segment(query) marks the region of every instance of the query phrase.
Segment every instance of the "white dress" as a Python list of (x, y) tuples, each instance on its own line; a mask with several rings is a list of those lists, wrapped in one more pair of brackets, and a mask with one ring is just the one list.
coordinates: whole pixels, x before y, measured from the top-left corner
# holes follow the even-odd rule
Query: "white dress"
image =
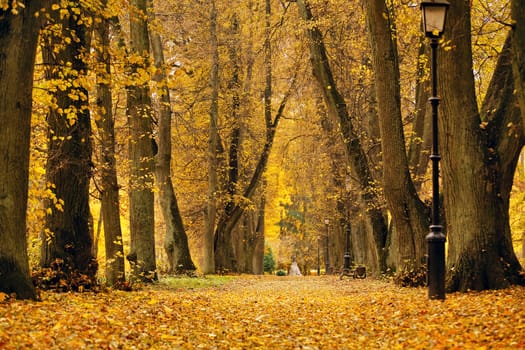
[(289, 273), (289, 276), (302, 276), (301, 272), (297, 264), (297, 262), (293, 261), (295, 262), (292, 262)]

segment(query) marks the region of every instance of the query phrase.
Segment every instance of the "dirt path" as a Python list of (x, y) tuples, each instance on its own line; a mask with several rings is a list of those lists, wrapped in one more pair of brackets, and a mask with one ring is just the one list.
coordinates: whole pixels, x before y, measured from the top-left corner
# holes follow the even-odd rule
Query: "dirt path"
[(492, 292), (447, 295), (447, 301), (428, 301), (425, 289), (400, 289), (388, 283), (368, 279), (362, 280), (346, 279), (342, 281), (335, 277), (237, 277), (229, 284), (214, 288), (170, 290), (155, 288), (130, 293), (125, 292), (70, 294), (44, 294), (44, 302), (14, 302), (0, 303), (0, 349), (198, 349), (395, 349), (483, 348), (514, 349), (525, 348), (525, 288), (515, 288)]

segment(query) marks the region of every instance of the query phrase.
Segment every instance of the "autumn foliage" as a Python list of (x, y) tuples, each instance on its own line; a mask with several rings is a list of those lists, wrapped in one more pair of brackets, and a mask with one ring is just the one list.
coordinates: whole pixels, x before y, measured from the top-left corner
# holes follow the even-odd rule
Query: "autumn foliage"
[[(449, 294), (445, 301), (428, 301), (425, 288), (400, 288), (386, 281), (345, 279), (341, 280), (334, 276), (312, 277), (241, 277), (227, 277), (227, 283), (203, 288), (175, 287), (161, 283), (132, 293), (119, 291), (97, 293), (43, 293), (41, 302), (15, 301), (2, 294), (0, 306), (0, 348), (67, 349), (192, 349), (196, 348), (213, 349), (417, 349), (517, 349), (525, 347), (525, 288), (517, 287), (495, 291)], [(211, 279), (194, 279), (193, 286)]]

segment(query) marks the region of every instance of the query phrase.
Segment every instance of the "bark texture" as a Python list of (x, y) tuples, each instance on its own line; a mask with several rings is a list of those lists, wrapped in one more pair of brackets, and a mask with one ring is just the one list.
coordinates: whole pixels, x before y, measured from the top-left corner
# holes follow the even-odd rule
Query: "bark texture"
[(0, 285), (0, 291), (7, 294), (15, 293), (18, 299), (36, 299), (36, 294), (30, 278), (27, 252), (26, 219), (28, 184), (30, 129), (32, 102), (33, 72), (39, 27), (39, 22), (34, 14), (42, 5), (41, 1), (24, 1), (26, 7), (17, 15), (12, 14), (10, 8), (0, 11), (0, 138), (0, 216)]
[(514, 74), (514, 82), (519, 103), (522, 113), (522, 126), (525, 127), (525, 101), (525, 0), (511, 0), (511, 16), (513, 21), (511, 34), (512, 36), (513, 70)]
[(130, 21), (131, 53), (135, 62), (130, 66), (130, 75), (134, 82), (127, 87), (127, 110), (130, 135), (129, 147), (130, 169), (129, 199), (130, 215), (130, 252), (127, 257), (132, 265), (134, 277), (149, 282), (157, 279), (155, 254), (154, 219), (154, 194), (153, 189), (154, 183), (154, 151), (155, 147), (152, 134), (151, 103), (148, 82), (141, 73), (149, 64), (149, 40), (146, 17), (146, 0), (132, 0), (131, 5)]
[[(41, 266), (46, 267), (61, 266), (73, 273), (78, 272), (94, 279), (97, 269), (96, 258), (93, 254), (93, 237), (89, 205), (89, 185), (92, 174), (92, 152), (90, 115), (88, 107), (88, 93), (81, 80), (87, 75), (87, 66), (84, 59), (90, 45), (90, 33), (72, 16), (67, 16), (56, 23), (63, 36), (59, 37), (52, 32), (46, 36), (43, 50), (43, 56), (46, 67), (46, 77), (53, 80), (59, 85), (53, 95), (54, 103), (48, 115), (48, 157), (46, 167), (46, 180), (54, 197), (45, 201), (48, 212), (46, 219), (46, 231), (42, 237)], [(62, 38), (71, 38), (70, 43), (66, 45)], [(72, 5), (77, 10), (77, 5)]]
[[(431, 108), (428, 102), (429, 94), (429, 80), (423, 80), (425, 68), (420, 62), (418, 69), (418, 75), (416, 85), (416, 106), (413, 118), (413, 130), (410, 136), (408, 156), (409, 160), (409, 167), (412, 173), (412, 177), (416, 190), (419, 191), (424, 180), (428, 166), (431, 147), (431, 131), (432, 127), (431, 118)], [(430, 58), (428, 47), (424, 42), (420, 42), (419, 56), (425, 55)]]
[(110, 31), (111, 25), (110, 20), (103, 18), (96, 24), (95, 31), (98, 41), (96, 46), (98, 62), (96, 70), (97, 78), (97, 110), (98, 114), (95, 119), (100, 141), (100, 164), (99, 169), (100, 175), (101, 207), (101, 215), (103, 219), (106, 260), (106, 283), (110, 286), (118, 286), (125, 282), (125, 269), (123, 243), (120, 216), (119, 184), (117, 178), (113, 105), (111, 85), (111, 59), (109, 50), (110, 42)]
[[(169, 267), (169, 273), (174, 273), (178, 274), (190, 272), (196, 269), (191, 257), (187, 238), (179, 208), (172, 180), (171, 164), (172, 152), (172, 146), (171, 139), (172, 135), (171, 128), (172, 113), (170, 95), (166, 73), (165, 60), (162, 45), (161, 36), (157, 33), (150, 30), (150, 39), (155, 65), (157, 69), (154, 79), (158, 84), (157, 92), (159, 96), (158, 114), (158, 152), (156, 158), (157, 162), (155, 172), (159, 194), (159, 201), (166, 228), (164, 243), (164, 247), (167, 255)], [(154, 21), (154, 15), (152, 11), (149, 11), (149, 19)], [(153, 5), (150, 1), (150, 9)]]
[(211, 64), (210, 79), (211, 98), (209, 130), (208, 139), (208, 202), (206, 210), (206, 223), (203, 244), (203, 261), (201, 265), (201, 270), (205, 273), (214, 273), (216, 269), (216, 261), (215, 254), (216, 246), (215, 229), (217, 217), (217, 207), (216, 198), (218, 186), (218, 149), (219, 139), (217, 125), (218, 113), (219, 81), (218, 83), (219, 65), (218, 40), (217, 37), (217, 10), (214, 0), (211, 4), (210, 23), (210, 43), (212, 60)]
[(452, 50), (445, 52), (438, 50), (439, 76), (438, 89), (443, 98), (443, 107), (439, 122), (442, 139), (440, 143), (442, 151), (444, 204), (446, 213), (449, 244), (447, 267), (447, 291), (455, 291), (477, 290), (502, 288), (517, 281), (518, 277), (516, 260), (507, 231), (501, 231), (498, 223), (502, 218), (502, 181), (498, 150), (491, 144), (487, 132), (487, 124), (482, 122), (476, 103), (472, 62), (470, 27), (470, 3), (464, 0), (451, 1), (447, 24), (447, 39), (451, 40)]
[(404, 131), (402, 123), (400, 89), (400, 78), (395, 27), (392, 10), (388, 8), (384, 0), (370, 0), (365, 2), (370, 42), (372, 50), (373, 69), (375, 73), (375, 86), (381, 136), (383, 167), (383, 188), (394, 227), (392, 241), (397, 250), (393, 255), (394, 268), (398, 270), (417, 269), (424, 263), (426, 250), (425, 237), (428, 232), (429, 222), (426, 215), (425, 207), (418, 196), (410, 175), (405, 147)]
[[(239, 26), (236, 13), (232, 17), (230, 40), (228, 44), (229, 57), (232, 65), (232, 75), (228, 84), (228, 90), (231, 95), (230, 111), (231, 131), (229, 139), (229, 148), (228, 153), (227, 166), (222, 177), (225, 182), (226, 202), (221, 220), (223, 220), (231, 215), (234, 208), (239, 199), (236, 197), (241, 184), (239, 183), (240, 163), (241, 130), (240, 111), (240, 98), (239, 94), (240, 88), (239, 36), (238, 34)], [(234, 244), (245, 241), (241, 238), (237, 239), (237, 242), (233, 242), (234, 238), (234, 231), (239, 236), (243, 236), (249, 227), (244, 225), (239, 225), (235, 230), (223, 230), (215, 233), (215, 266), (222, 270), (239, 272), (245, 269), (244, 261), (245, 257), (244, 244)]]

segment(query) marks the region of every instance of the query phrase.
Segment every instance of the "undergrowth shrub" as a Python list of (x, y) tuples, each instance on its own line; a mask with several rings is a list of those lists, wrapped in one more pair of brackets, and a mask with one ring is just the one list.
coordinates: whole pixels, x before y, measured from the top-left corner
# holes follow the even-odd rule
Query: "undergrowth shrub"
[(425, 286), (427, 281), (426, 280), (426, 266), (422, 266), (417, 268), (410, 268), (396, 272), (394, 275), (393, 280), (395, 284), (404, 287), (418, 287)]

